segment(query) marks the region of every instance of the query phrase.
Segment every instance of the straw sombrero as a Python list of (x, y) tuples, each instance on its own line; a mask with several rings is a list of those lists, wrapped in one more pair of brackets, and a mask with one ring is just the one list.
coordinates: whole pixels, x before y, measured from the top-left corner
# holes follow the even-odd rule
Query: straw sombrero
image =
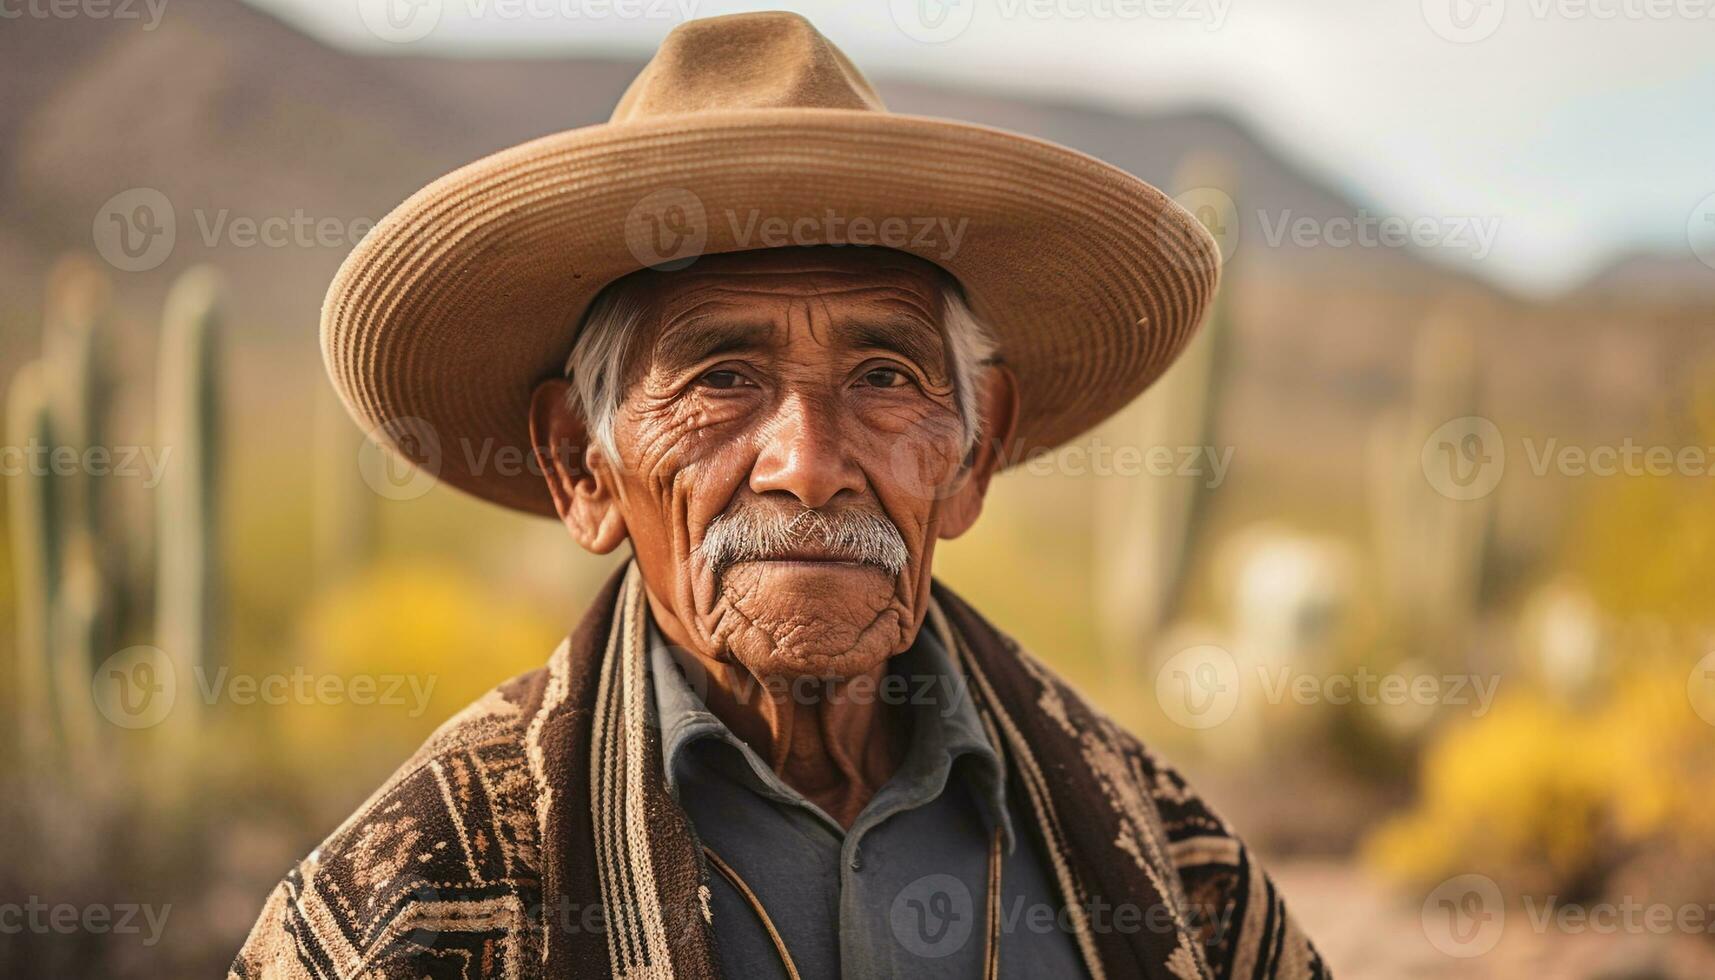
[(322, 316), (322, 346), (331, 377), (349, 409), (374, 437), (456, 488), (513, 508), (551, 516), (552, 503), (541, 477), (519, 461), (529, 456), (528, 406), (535, 384), (562, 371), (587, 305), (605, 284), (646, 266), (676, 268), (704, 255), (786, 244), (884, 245), (941, 265), (959, 281), (1020, 382), (1021, 410), (1015, 460), (1071, 439), (1128, 403), (1162, 372), (1191, 337), (1217, 285), (1219, 258), (1215, 243), (1196, 220), (1157, 189), (1087, 155), (1034, 138), (958, 122), (890, 113), (851, 62), (801, 16), (761, 12), (693, 21), (676, 28), (621, 99), (609, 122), (544, 137), (478, 160), (428, 185), (391, 212), (347, 258), (329, 289)]

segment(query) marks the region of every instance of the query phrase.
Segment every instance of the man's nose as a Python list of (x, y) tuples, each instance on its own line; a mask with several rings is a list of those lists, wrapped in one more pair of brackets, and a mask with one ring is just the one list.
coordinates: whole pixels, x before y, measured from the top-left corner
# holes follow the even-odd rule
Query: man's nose
[(825, 505), (844, 489), (862, 493), (867, 484), (863, 473), (852, 456), (846, 439), (842, 437), (835, 409), (820, 399), (793, 393), (783, 400), (764, 437), (764, 443), (751, 472), (749, 486), (753, 492), (781, 491), (792, 494), (803, 506), (814, 509)]

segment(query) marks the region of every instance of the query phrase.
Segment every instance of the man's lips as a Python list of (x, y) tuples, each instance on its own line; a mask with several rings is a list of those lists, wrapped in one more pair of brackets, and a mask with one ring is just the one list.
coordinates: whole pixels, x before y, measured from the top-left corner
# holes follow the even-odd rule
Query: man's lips
[(797, 564), (831, 566), (865, 567), (869, 568), (878, 567), (846, 554), (819, 550), (810, 548), (794, 548), (773, 553), (764, 557), (742, 560), (733, 564)]

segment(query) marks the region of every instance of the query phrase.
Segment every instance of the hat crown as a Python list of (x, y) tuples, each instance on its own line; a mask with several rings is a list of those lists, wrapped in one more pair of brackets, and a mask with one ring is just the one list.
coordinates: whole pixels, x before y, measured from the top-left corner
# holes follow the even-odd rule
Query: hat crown
[(691, 113), (770, 108), (804, 108), (885, 111), (885, 106), (868, 81), (847, 57), (802, 16), (782, 11), (724, 16), (687, 22), (671, 31), (656, 54), (625, 92), (609, 120), (615, 123)]

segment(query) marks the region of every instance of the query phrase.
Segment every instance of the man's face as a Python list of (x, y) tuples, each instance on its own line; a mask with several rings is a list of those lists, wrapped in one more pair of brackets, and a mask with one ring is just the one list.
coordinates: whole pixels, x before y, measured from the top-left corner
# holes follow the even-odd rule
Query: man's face
[(932, 266), (906, 255), (877, 250), (767, 250), (702, 259), (693, 269), (655, 277), (645, 350), (630, 377), (615, 420), (616, 466), (592, 459), (605, 475), (652, 598), (672, 612), (686, 641), (705, 655), (735, 659), (758, 677), (854, 677), (909, 646), (925, 614), (935, 539), (962, 531), (970, 520), (955, 515), (956, 528), (943, 527), (949, 502), (969, 480), (966, 443), (942, 331), (942, 279)]

